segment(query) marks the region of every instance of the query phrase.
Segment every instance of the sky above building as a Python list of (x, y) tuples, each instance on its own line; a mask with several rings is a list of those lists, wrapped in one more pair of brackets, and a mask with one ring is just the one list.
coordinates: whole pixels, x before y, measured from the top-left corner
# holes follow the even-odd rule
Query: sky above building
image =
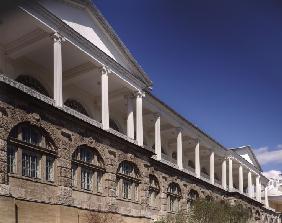
[(275, 170), (282, 171), (282, 2), (278, 0), (236, 0), (232, 1), (220, 0), (140, 0), (94, 0), (94, 2), (145, 71), (153, 82), (153, 93), (170, 106), (228, 148), (249, 145), (253, 147), (265, 171)]

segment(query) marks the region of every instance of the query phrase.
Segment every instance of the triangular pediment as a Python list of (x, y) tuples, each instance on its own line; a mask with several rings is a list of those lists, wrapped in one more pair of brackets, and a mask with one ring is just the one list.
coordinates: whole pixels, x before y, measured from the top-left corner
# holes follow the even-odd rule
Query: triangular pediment
[(147, 85), (150, 86), (152, 83), (141, 67), (136, 61), (128, 50), (105, 19), (99, 11), (91, 1), (79, 0), (59, 0), (55, 1), (49, 0), (43, 0), (39, 2), (44, 6), (44, 7), (61, 20), (98, 48), (125, 68), (130, 72), (138, 76), (138, 79), (142, 81)]
[(262, 170), (260, 165), (254, 153), (253, 152), (251, 147), (249, 146), (244, 146), (237, 148), (233, 149), (235, 152), (251, 164), (259, 170)]

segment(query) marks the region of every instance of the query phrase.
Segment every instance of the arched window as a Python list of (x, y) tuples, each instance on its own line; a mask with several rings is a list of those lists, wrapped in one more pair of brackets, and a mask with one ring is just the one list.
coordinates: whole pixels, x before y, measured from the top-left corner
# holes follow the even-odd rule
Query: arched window
[(179, 208), (179, 203), (181, 196), (181, 191), (179, 185), (175, 183), (170, 183), (168, 187), (167, 194), (168, 199), (169, 211), (174, 212), (178, 212)]
[(255, 220), (257, 221), (261, 220), (261, 216), (259, 211), (258, 209), (255, 213)]
[(197, 191), (192, 189), (191, 189), (189, 193), (188, 192), (188, 197), (187, 202), (188, 208), (192, 207), (197, 199), (199, 198), (199, 195)]
[(7, 156), (7, 165), (8, 173), (36, 179), (40, 179), (44, 181), (48, 181), (53, 182), (55, 177), (54, 174), (54, 165), (56, 154), (54, 146), (47, 134), (43, 132), (40, 128), (33, 126), (27, 123), (23, 123), (15, 127), (11, 132), (8, 139)]
[(96, 193), (102, 193), (102, 179), (104, 171), (104, 166), (103, 161), (100, 155), (96, 149), (86, 146), (79, 146), (73, 154), (72, 159), (72, 184), (74, 188), (82, 189), (83, 190), (92, 191)]
[(64, 104), (68, 107), (71, 108), (76, 111), (87, 116), (89, 116), (86, 110), (82, 105), (82, 104), (77, 101), (73, 99), (67, 99)]
[(135, 201), (139, 200), (138, 199), (138, 186), (140, 183), (139, 176), (139, 172), (135, 165), (135, 164), (132, 163), (128, 161), (124, 161), (120, 163), (117, 173), (118, 193), (119, 197), (123, 199)]
[(28, 75), (21, 75), (19, 76), (15, 79), (16, 81), (25, 85), (35, 90), (44, 95), (49, 97), (48, 91), (47, 91), (39, 81), (32, 77)]
[(158, 194), (159, 194), (160, 190), (159, 182), (156, 176), (153, 175), (149, 175), (149, 190), (150, 204), (152, 207), (156, 207), (157, 206), (157, 202), (156, 202)]
[(193, 168), (194, 170), (195, 167), (194, 162), (192, 160), (188, 160), (188, 167)]

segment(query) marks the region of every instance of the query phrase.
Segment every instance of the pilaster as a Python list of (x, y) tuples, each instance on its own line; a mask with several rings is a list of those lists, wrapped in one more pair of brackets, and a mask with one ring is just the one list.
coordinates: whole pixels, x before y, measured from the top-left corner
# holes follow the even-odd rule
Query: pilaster
[(134, 139), (135, 130), (134, 129), (134, 114), (133, 97), (131, 95), (127, 95), (126, 97), (127, 103), (127, 136), (130, 138)]
[(102, 109), (101, 113), (102, 119), (102, 126), (105, 130), (109, 129), (109, 101), (108, 82), (108, 74), (112, 72), (111, 71), (108, 67), (104, 66), (103, 66), (100, 71), (101, 71), (101, 96), (102, 94), (101, 103), (101, 109)]
[(210, 183), (213, 184), (214, 184), (214, 151), (212, 151), (210, 155)]
[(160, 128), (161, 118), (159, 113), (155, 113), (154, 115), (155, 121), (155, 152), (157, 156), (157, 160), (161, 160), (161, 132)]
[(227, 187), (226, 184), (226, 159), (224, 159), (222, 163), (222, 186), (224, 190), (225, 188), (225, 191)]
[(233, 161), (231, 157), (228, 158), (229, 168), (229, 191), (233, 191)]
[(200, 141), (198, 140), (195, 147), (195, 174), (197, 178), (200, 178), (201, 177), (201, 173), (200, 160)]
[(243, 168), (241, 164), (240, 163), (239, 170), (239, 191), (242, 195), (243, 193)]
[(144, 93), (139, 91), (139, 92), (136, 93), (136, 139), (139, 146), (143, 146), (143, 104), (142, 100), (145, 95)]
[(61, 45), (64, 40), (64, 39), (59, 33), (55, 33), (52, 35), (53, 43), (53, 51), (54, 71), (54, 95), (55, 105), (61, 107), (63, 104), (62, 85), (62, 49)]
[(182, 130), (183, 132), (182, 128), (179, 127), (176, 129), (177, 133), (177, 162), (178, 168), (182, 170), (183, 168), (183, 153), (182, 138)]

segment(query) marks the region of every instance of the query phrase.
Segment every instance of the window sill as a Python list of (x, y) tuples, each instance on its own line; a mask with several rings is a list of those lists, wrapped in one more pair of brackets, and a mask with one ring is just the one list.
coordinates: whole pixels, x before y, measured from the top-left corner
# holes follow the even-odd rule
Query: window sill
[(160, 209), (160, 208), (155, 206), (149, 205), (150, 209), (159, 211)]
[(8, 176), (8, 177), (20, 179), (29, 181), (38, 183), (45, 184), (52, 186), (56, 186), (54, 181), (45, 181), (39, 178), (31, 178), (23, 176), (20, 176), (16, 174), (9, 173)]
[(102, 192), (95, 192), (88, 190), (81, 189), (74, 187), (72, 187), (72, 190), (85, 193), (94, 195), (101, 196), (105, 197), (105, 194), (104, 196)]
[(135, 201), (128, 199), (126, 199), (118, 197), (116, 199), (121, 201), (128, 202), (132, 203), (139, 204), (139, 201)]

